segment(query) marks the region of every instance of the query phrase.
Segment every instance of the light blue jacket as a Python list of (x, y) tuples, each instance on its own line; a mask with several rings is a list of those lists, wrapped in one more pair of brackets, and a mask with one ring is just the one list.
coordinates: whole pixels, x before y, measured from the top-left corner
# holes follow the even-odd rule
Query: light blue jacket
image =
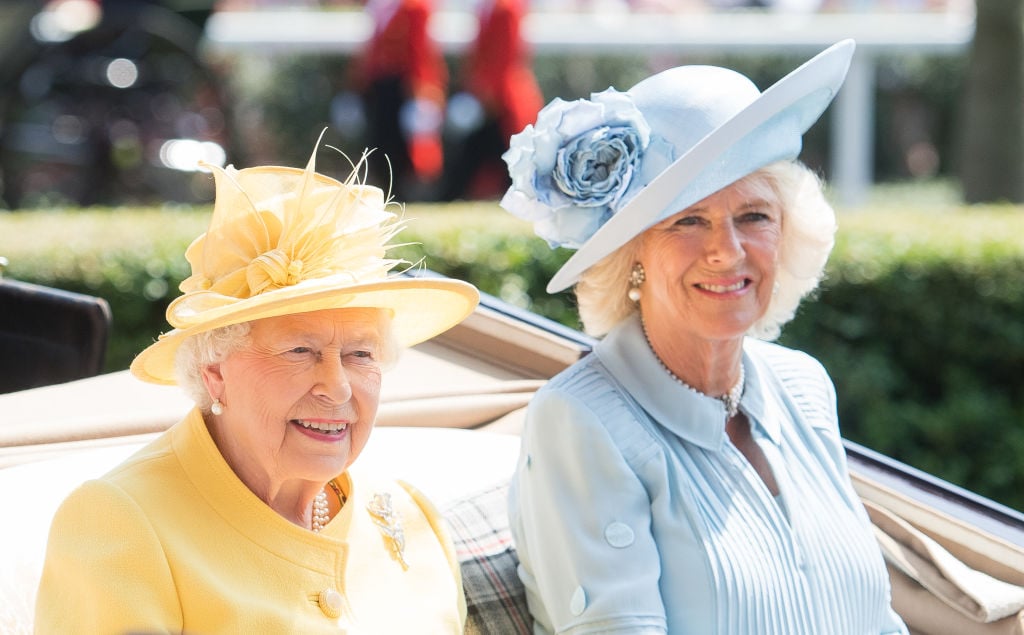
[(769, 461), (780, 490), (777, 500), (725, 433), (723, 403), (683, 387), (669, 377), (647, 345), (637, 318), (627, 319), (597, 345), (594, 352), (549, 382), (532, 401), (523, 435), (522, 451), (510, 495), (511, 523), (536, 632), (809, 635), (906, 633), (906, 627), (891, 608), (889, 578), (865, 511), (850, 483), (837, 423), (834, 388), (822, 365), (803, 353), (748, 338), (744, 345), (745, 387), (740, 407), (752, 423), (754, 437)]

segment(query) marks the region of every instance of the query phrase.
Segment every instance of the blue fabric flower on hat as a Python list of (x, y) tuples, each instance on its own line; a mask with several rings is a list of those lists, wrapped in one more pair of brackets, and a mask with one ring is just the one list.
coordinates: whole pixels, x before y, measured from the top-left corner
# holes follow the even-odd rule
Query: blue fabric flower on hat
[[(511, 138), (510, 149), (503, 155), (513, 183), (501, 201), (501, 206), (516, 216), (533, 222), (536, 233), (553, 247), (578, 248), (613, 215), (629, 192), (642, 185), (637, 178), (646, 152), (652, 145), (651, 128), (628, 94), (610, 88), (602, 92), (592, 94), (591, 99), (569, 102), (556, 98), (539, 112), (537, 122)], [(658, 164), (667, 164), (669, 159), (667, 155)]]

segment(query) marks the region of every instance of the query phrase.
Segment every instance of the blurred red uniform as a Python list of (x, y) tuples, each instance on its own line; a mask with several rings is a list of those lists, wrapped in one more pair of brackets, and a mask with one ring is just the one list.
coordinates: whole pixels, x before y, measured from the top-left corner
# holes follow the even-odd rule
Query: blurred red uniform
[(522, 19), (526, 11), (526, 0), (483, 0), (478, 13), (479, 31), (466, 60), (465, 89), (479, 100), (487, 113), (492, 113), (499, 122), (501, 133), (506, 139), (534, 121), (538, 112), (543, 105), (543, 99), (532, 69), (530, 52), (520, 33)]
[[(446, 198), (453, 199), (474, 191), (501, 191), (507, 187), (507, 171), (499, 157), (508, 148), (509, 138), (534, 121), (544, 101), (532, 69), (530, 50), (521, 35), (521, 22), (526, 13), (526, 0), (482, 0), (478, 9), (479, 31), (464, 60), (461, 89), (476, 99), (483, 111), (482, 122), (469, 133), (457, 157), (451, 157)], [(472, 185), (474, 176), (487, 182)]]
[(409, 177), (422, 182), (433, 180), (440, 175), (442, 164), (441, 130), (448, 76), (448, 71), (439, 46), (429, 35), (428, 27), (433, 8), (431, 0), (369, 0), (365, 8), (374, 20), (375, 30), (362, 55), (356, 62), (354, 78), (357, 88), (363, 96), (368, 129), (368, 145), (384, 151), (390, 159), (394, 173), (396, 189), (400, 192)]

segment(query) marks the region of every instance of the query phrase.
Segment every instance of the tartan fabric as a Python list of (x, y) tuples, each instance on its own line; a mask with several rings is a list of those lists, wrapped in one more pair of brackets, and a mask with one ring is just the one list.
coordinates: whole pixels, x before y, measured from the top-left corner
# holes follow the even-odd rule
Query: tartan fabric
[(467, 622), (465, 632), (469, 635), (503, 635), (528, 634), (532, 632), (532, 620), (527, 607), (524, 588), (517, 574), (518, 561), (510, 533), (507, 506), (508, 483), (501, 483), (455, 502), (443, 512), (448, 522), (461, 568), (467, 604)]

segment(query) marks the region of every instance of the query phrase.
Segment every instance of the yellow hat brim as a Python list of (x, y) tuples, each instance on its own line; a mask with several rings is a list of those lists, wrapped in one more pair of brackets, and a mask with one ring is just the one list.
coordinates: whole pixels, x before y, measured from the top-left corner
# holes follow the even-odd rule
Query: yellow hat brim
[(134, 359), (130, 367), (132, 374), (145, 382), (168, 385), (175, 384), (175, 356), (180, 345), (189, 336), (233, 324), (297, 313), (340, 308), (378, 308), (392, 311), (392, 331), (398, 343), (404, 347), (412, 346), (437, 335), (456, 325), (472, 313), (479, 301), (479, 293), (475, 287), (463, 281), (439, 278), (405, 278), (397, 277), (377, 282), (338, 287), (337, 282), (318, 288), (314, 285), (287, 287), (239, 301), (221, 310), (200, 324), (182, 329), (174, 329), (162, 335)]

